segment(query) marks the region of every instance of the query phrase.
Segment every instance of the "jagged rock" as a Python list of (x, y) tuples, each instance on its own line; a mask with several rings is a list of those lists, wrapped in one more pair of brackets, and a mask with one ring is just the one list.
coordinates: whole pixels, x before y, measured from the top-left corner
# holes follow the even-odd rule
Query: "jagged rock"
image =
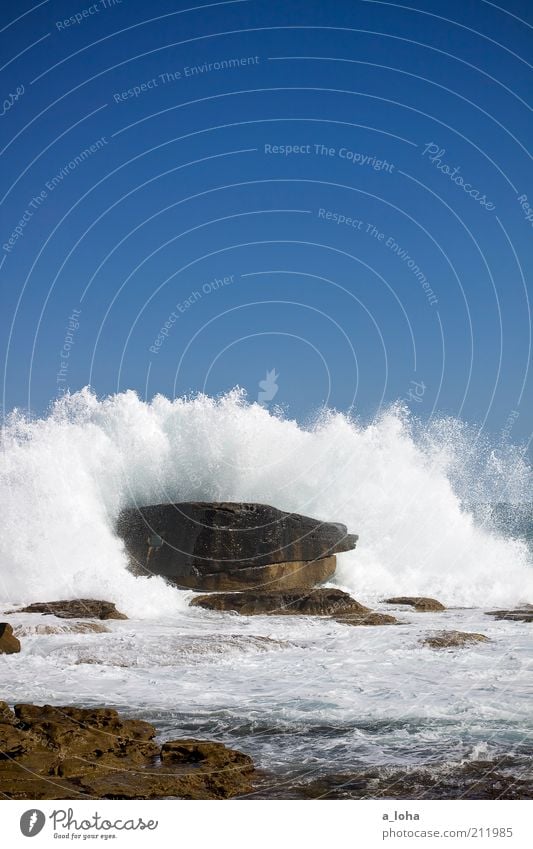
[(485, 615), (490, 615), (499, 620), (517, 621), (524, 622), (533, 622), (533, 607), (529, 605), (522, 609), (489, 611)]
[(11, 654), (20, 652), (21, 646), (19, 639), (13, 635), (13, 627), (8, 623), (0, 623), (0, 654)]
[(424, 597), (394, 597), (385, 600), (385, 603), (399, 605), (408, 605), (414, 607), (414, 609), (420, 612), (441, 611), (446, 609), (445, 606), (435, 599)]
[(304, 593), (297, 590), (267, 593), (248, 591), (237, 593), (222, 593), (198, 596), (191, 601), (191, 605), (218, 611), (232, 611), (245, 615), (271, 614), (276, 615), (319, 615), (328, 616), (354, 613), (359, 614), (371, 611), (341, 590), (328, 588), (316, 588)]
[(335, 616), (335, 620), (341, 624), (356, 626), (377, 626), (393, 624), (401, 624), (400, 621), (393, 616), (374, 611), (370, 611), (369, 613), (363, 614), (354, 614)]
[(115, 798), (140, 799), (175, 797), (189, 799), (208, 799), (227, 798), (250, 790), (250, 780), (254, 772), (253, 763), (249, 757), (215, 742), (190, 740), (166, 742), (162, 748), (155, 741), (155, 728), (149, 723), (138, 720), (123, 720), (115, 710), (103, 708), (91, 709), (26, 705), (17, 705), (13, 713), (5, 702), (0, 702), (0, 783), (4, 798), (19, 799)]
[(452, 631), (444, 631), (436, 633), (424, 639), (423, 643), (428, 646), (435, 649), (464, 647), (470, 645), (480, 642), (490, 642), (489, 638), (481, 633)]
[[(117, 532), (123, 538), (134, 572), (161, 575), (183, 586), (198, 589), (231, 587), (222, 578), (216, 579), (216, 575), (226, 575), (228, 581), (238, 582), (238, 589), (245, 583), (235, 573), (246, 572), (253, 586), (265, 582), (264, 577), (270, 573), (257, 574), (253, 570), (266, 566), (274, 578), (282, 581), (277, 588), (289, 589), (298, 580), (298, 587), (305, 588), (331, 575), (331, 555), (355, 548), (357, 536), (348, 533), (345, 525), (319, 521), (305, 516), (284, 512), (268, 505), (245, 503), (184, 502), (154, 505), (124, 510), (118, 518)], [(273, 570), (273, 564), (285, 565), (279, 571)]]
[(330, 579), (335, 572), (336, 566), (336, 556), (332, 556), (314, 561), (295, 561), (287, 563), (276, 563), (263, 566), (248, 568), (241, 568), (228, 572), (219, 572), (189, 576), (184, 576), (176, 580), (176, 584), (182, 587), (194, 589), (205, 592), (236, 591), (252, 589), (270, 592), (280, 590), (304, 589), (311, 588)]
[(18, 609), (16, 613), (37, 613), (53, 615), (60, 618), (70, 619), (71, 618), (94, 618), (102, 620), (115, 619), (127, 619), (128, 617), (118, 611), (113, 603), (106, 601), (90, 599), (74, 599), (49, 602), (42, 602), (31, 604), (24, 608)]

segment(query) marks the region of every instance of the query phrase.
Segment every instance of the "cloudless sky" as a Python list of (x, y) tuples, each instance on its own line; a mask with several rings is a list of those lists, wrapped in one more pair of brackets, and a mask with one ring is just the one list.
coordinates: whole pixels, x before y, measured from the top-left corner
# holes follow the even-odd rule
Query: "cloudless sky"
[(54, 398), (89, 384), (101, 395), (132, 388), (145, 398), (202, 391), (215, 395), (239, 385), (256, 401), (268, 370), (271, 400), (302, 421), (323, 404), (369, 416), (399, 398), (422, 418), (441, 413), (460, 416), (512, 440), (528, 440), (531, 432), (530, 317), (533, 217), (530, 106), (533, 8), (526, 0), (493, 3), (482, 0), (413, 0), (414, 5), (358, 0), (246, 0), (212, 3), (176, 0), (22, 3), (4, 0), (1, 13), (2, 81), (1, 327), (4, 341), (3, 403), (7, 412), (17, 405), (42, 414)]

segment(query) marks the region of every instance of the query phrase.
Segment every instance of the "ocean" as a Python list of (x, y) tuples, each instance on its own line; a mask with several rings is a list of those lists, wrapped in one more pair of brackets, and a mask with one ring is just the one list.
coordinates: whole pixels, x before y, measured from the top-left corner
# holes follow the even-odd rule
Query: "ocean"
[[(171, 400), (160, 396), (146, 404), (131, 391), (101, 400), (87, 389), (57, 401), (45, 417), (37, 419), (13, 412), (2, 434), (0, 611), (5, 613), (24, 603), (79, 597), (108, 599), (131, 618), (106, 622), (107, 633), (74, 633), (66, 620), (10, 612), (6, 618), (21, 635), (22, 653), (0, 657), (0, 700), (16, 702), (115, 706), (125, 714), (153, 721), (164, 740), (190, 735), (220, 740), (250, 754), (263, 775), (259, 796), (290, 798), (297, 787), (332, 776), (352, 776), (366, 770), (456, 770), (475, 762), (512, 763), (516, 774), (525, 775), (533, 752), (531, 702), (531, 624), (496, 620), (485, 611), (533, 602), (531, 471), (524, 449), (508, 444), (492, 445), (472, 427), (450, 417), (423, 424), (395, 405), (369, 423), (324, 410), (304, 426), (247, 400), (239, 390), (217, 399), (201, 396)], [(328, 521), (340, 521), (360, 537), (356, 550), (339, 555), (334, 584), (370, 606), (397, 615), (400, 626), (356, 627), (321, 618), (224, 615), (187, 606), (192, 594), (167, 585), (162, 579), (133, 577), (114, 524), (121, 509), (132, 505), (184, 500), (261, 502)], [(441, 629), (482, 632), (491, 640), (460, 650), (437, 651), (422, 644), (424, 638)], [(423, 613), (382, 603), (390, 595), (424, 595), (439, 599), (449, 608), (442, 613)], [(56, 624), (57, 633), (42, 633), (45, 622)]]

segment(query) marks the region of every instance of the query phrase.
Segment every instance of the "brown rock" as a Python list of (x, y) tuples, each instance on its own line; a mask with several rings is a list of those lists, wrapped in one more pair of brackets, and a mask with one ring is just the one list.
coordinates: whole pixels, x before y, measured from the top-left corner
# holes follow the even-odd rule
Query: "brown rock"
[(399, 605), (410, 605), (416, 610), (420, 612), (441, 611), (446, 609), (445, 606), (435, 599), (424, 597), (393, 597), (385, 600), (385, 603)]
[(482, 634), (471, 632), (452, 631), (446, 631), (438, 632), (431, 636), (424, 639), (422, 643), (436, 649), (465, 647), (479, 642), (490, 642), (489, 638)]
[(277, 615), (321, 615), (328, 616), (336, 614), (368, 613), (369, 609), (365, 607), (341, 590), (328, 588), (317, 588), (304, 593), (297, 590), (268, 593), (249, 591), (238, 593), (223, 593), (198, 596), (191, 601), (191, 605), (211, 610), (224, 611), (234, 611), (244, 615), (268, 614)]
[(241, 568), (227, 572), (218, 572), (182, 577), (174, 582), (181, 587), (196, 589), (205, 592), (213, 592), (254, 589), (268, 592), (280, 590), (307, 589), (330, 579), (336, 570), (336, 556), (331, 556), (314, 561), (296, 561), (285, 563), (276, 563), (263, 566), (248, 568)]
[[(233, 573), (241, 569), (248, 570), (272, 565), (325, 559), (336, 553), (351, 550), (356, 546), (357, 535), (348, 534), (346, 526), (336, 523), (322, 522), (306, 516), (281, 511), (268, 505), (248, 503), (183, 502), (174, 504), (161, 504), (129, 509), (122, 512), (117, 523), (117, 531), (124, 540), (134, 572), (161, 574), (173, 581), (195, 588), (201, 588), (201, 582), (195, 583), (195, 579), (216, 573)], [(311, 579), (305, 578), (304, 570), (300, 569), (301, 586), (308, 586)]]
[(155, 741), (155, 728), (149, 723), (138, 720), (123, 720), (115, 710), (103, 708), (91, 709), (27, 705), (16, 705), (14, 714), (5, 703), (0, 702), (0, 768), (0, 785), (4, 798), (23, 799), (110, 798), (138, 799), (161, 798), (173, 796), (190, 799), (209, 799), (226, 798), (249, 791), (254, 768), (250, 758), (219, 743), (193, 740), (173, 741), (164, 744), (164, 753)]
[(116, 610), (115, 604), (107, 601), (88, 599), (75, 599), (50, 602), (36, 603), (15, 611), (19, 613), (37, 613), (53, 615), (60, 618), (70, 619), (71, 618), (94, 618), (102, 620), (115, 619), (127, 619), (128, 617)]
[(393, 624), (401, 624), (400, 621), (393, 616), (378, 612), (372, 611), (368, 613), (360, 615), (355, 614), (336, 616), (334, 617), (336, 621), (342, 624), (357, 626), (377, 626)]
[(13, 634), (13, 629), (11, 625), (7, 623), (0, 623), (0, 654), (11, 654), (20, 652), (21, 648), (20, 641)]
[(115, 771), (83, 779), (82, 785), (88, 795), (93, 798), (128, 799), (156, 799), (173, 797), (190, 800), (208, 800), (225, 799), (248, 793), (252, 790), (250, 770), (231, 764), (224, 768), (212, 767), (207, 760), (206, 764), (164, 765), (152, 766), (148, 772), (141, 770)]

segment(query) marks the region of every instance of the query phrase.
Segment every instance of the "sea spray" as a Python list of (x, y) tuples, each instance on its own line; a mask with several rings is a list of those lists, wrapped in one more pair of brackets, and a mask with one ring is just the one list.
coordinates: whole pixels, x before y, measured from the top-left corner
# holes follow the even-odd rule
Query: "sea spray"
[[(436, 596), (449, 605), (482, 606), (532, 600), (533, 572), (526, 543), (506, 538), (480, 525), (464, 504), (465, 468), (474, 469), (475, 441), (457, 437), (466, 432), (461, 422), (446, 420), (423, 428), (395, 406), (367, 426), (338, 413), (324, 411), (306, 428), (247, 401), (238, 389), (218, 399), (201, 396), (171, 400), (159, 395), (147, 404), (130, 391), (100, 401), (88, 388), (57, 400), (46, 418), (32, 420), (15, 411), (4, 426), (1, 479), (0, 552), (0, 599), (12, 603), (50, 600), (79, 596), (103, 598), (114, 602), (130, 616), (151, 617), (185, 608), (187, 596), (156, 578), (136, 578), (128, 572), (125, 551), (114, 529), (121, 508), (166, 501), (203, 500), (256, 501), (326, 520), (341, 521), (361, 537), (357, 549), (339, 557), (336, 582), (363, 600), (401, 594)], [(511, 482), (517, 498), (516, 466), (499, 461), (498, 474), (491, 472), (490, 500), (506, 500)], [(528, 479), (521, 466), (522, 484)]]

